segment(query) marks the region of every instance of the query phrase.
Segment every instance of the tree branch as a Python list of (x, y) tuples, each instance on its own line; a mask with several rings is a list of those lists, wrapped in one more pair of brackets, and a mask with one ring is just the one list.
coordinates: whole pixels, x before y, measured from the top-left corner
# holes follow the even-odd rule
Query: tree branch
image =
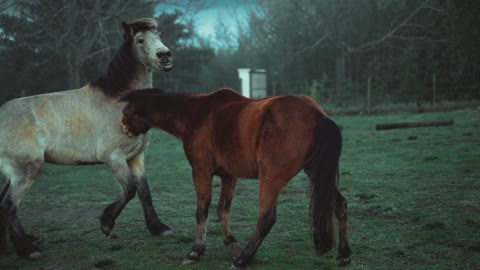
[(295, 53), (291, 55), (289, 61), (293, 61), (294, 58), (299, 55), (305, 52), (305, 51), (313, 49), (318, 46), (325, 40), (329, 37), (329, 34), (327, 33), (325, 33), (320, 39), (316, 40), (313, 44), (306, 46), (300, 50), (296, 51)]
[(410, 26), (426, 29), (426, 27), (415, 23), (411, 23), (411, 20), (422, 10), (426, 9), (431, 10), (437, 12), (442, 12), (442, 10), (434, 7), (428, 4), (429, 0), (424, 0), (418, 7), (403, 20), (394, 27), (388, 32), (381, 37), (375, 40), (368, 42), (356, 47), (349, 46), (346, 42), (341, 43), (346, 49), (347, 54), (351, 53), (362, 52), (366, 51), (373, 47), (377, 45), (383, 44), (389, 39), (399, 39), (407, 41), (418, 40), (429, 42), (447, 42), (444, 40), (436, 40), (425, 37), (421, 37), (415, 36), (414, 37), (398, 35), (397, 34), (402, 28)]

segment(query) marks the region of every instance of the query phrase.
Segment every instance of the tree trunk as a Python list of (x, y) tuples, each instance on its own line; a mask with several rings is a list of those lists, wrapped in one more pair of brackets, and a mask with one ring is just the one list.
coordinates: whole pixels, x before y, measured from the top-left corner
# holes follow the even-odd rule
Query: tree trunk
[(433, 102), (432, 104), (435, 108), (436, 102), (436, 74), (437, 73), (433, 72), (432, 76), (432, 80), (433, 96)]
[(68, 89), (75, 89), (80, 87), (80, 62), (77, 57), (73, 56), (67, 56), (66, 59), (67, 73)]
[(335, 61), (335, 92), (336, 101), (337, 103), (341, 101), (341, 98), (345, 90), (346, 78), (346, 71), (345, 60), (346, 56), (345, 52), (341, 51), (341, 49), (337, 49), (339, 50), (337, 53)]

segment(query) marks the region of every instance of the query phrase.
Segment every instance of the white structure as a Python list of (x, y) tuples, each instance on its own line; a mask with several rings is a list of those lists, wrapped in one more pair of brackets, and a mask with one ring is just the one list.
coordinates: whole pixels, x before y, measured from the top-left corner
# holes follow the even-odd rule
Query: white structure
[(267, 96), (267, 86), (266, 69), (259, 69), (239, 68), (238, 71), (239, 77), (242, 81), (241, 86), (241, 92), (245, 97), (260, 98)]

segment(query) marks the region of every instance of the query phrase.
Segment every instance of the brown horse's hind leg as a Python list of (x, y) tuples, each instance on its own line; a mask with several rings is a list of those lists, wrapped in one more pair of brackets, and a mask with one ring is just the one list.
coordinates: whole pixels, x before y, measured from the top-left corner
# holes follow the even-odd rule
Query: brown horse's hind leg
[(229, 226), (228, 227), (230, 212), (231, 204), (237, 180), (237, 178), (231, 175), (221, 175), (221, 190), (220, 197), (218, 202), (217, 215), (221, 223), (222, 229), (224, 236), (224, 243), (227, 248), (229, 253), (234, 259), (240, 256), (242, 248), (236, 240), (234, 236), (230, 233)]
[(351, 259), (351, 250), (348, 242), (347, 235), (347, 201), (340, 192), (337, 187), (336, 197), (336, 201), (335, 214), (339, 222), (339, 241), (338, 254), (337, 259), (339, 266), (344, 266), (350, 263)]
[(151, 234), (156, 236), (163, 235), (167, 235), (172, 233), (171, 228), (160, 221), (156, 212), (154, 208), (151, 196), (149, 187), (145, 173), (143, 157), (143, 152), (142, 154), (127, 162), (136, 182), (137, 193), (142, 204), (144, 212), (145, 220), (147, 227)]
[(252, 261), (260, 245), (276, 221), (276, 213), (278, 197), (281, 191), (288, 182), (290, 178), (280, 180), (274, 179), (267, 179), (260, 177), (259, 206), (260, 210), (257, 222), (256, 232), (242, 252), (240, 256), (234, 261), (233, 266), (236, 268), (244, 268)]
[(197, 198), (196, 221), (197, 221), (196, 232), (191, 251), (186, 257), (181, 264), (190, 264), (195, 262), (199, 260), (204, 255), (206, 246), (206, 236), (209, 206), (211, 201), (212, 191), (212, 173), (206, 170), (193, 169), (193, 176), (196, 192)]

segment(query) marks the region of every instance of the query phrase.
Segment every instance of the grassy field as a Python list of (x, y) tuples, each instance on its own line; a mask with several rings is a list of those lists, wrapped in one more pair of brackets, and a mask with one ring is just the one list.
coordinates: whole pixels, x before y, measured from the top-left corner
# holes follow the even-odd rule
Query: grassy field
[[(349, 202), (349, 236), (353, 252), (352, 263), (347, 269), (480, 269), (480, 108), (454, 111), (417, 114), (400, 114), (381, 116), (332, 116), (343, 127), (344, 149), (341, 161), (340, 187)], [(206, 257), (198, 263), (190, 266), (179, 266), (183, 258), (190, 250), (195, 220), (195, 197), (190, 168), (184, 156), (180, 141), (157, 130), (147, 154), (147, 172), (155, 206), (162, 220), (173, 228), (176, 233), (166, 237), (152, 237), (145, 228), (141, 206), (137, 198), (132, 201), (117, 220), (115, 229), (110, 237), (105, 237), (99, 229), (98, 217), (106, 205), (116, 199), (121, 190), (106, 166), (91, 166), (71, 167), (47, 165), (22, 204), (20, 216), (26, 229), (41, 238), (40, 246), (44, 252), (44, 260), (28, 261), (17, 257), (13, 252), (7, 257), (0, 258), (0, 269), (228, 269), (232, 261), (223, 245), (220, 225), (215, 216), (215, 203), (211, 205)], [(280, 197), (277, 222), (261, 246), (250, 269), (337, 269), (334, 252), (322, 257), (316, 257), (310, 235), (307, 192), (308, 180), (301, 172), (285, 189)], [(238, 185), (232, 208), (231, 230), (243, 245), (254, 232), (257, 212), (258, 181), (242, 179)], [(394, 122), (438, 120), (454, 118), (454, 126), (375, 131), (375, 124)], [(219, 190), (219, 179), (215, 178), (213, 200), (217, 201)], [(6, 181), (0, 178), (0, 185)]]

